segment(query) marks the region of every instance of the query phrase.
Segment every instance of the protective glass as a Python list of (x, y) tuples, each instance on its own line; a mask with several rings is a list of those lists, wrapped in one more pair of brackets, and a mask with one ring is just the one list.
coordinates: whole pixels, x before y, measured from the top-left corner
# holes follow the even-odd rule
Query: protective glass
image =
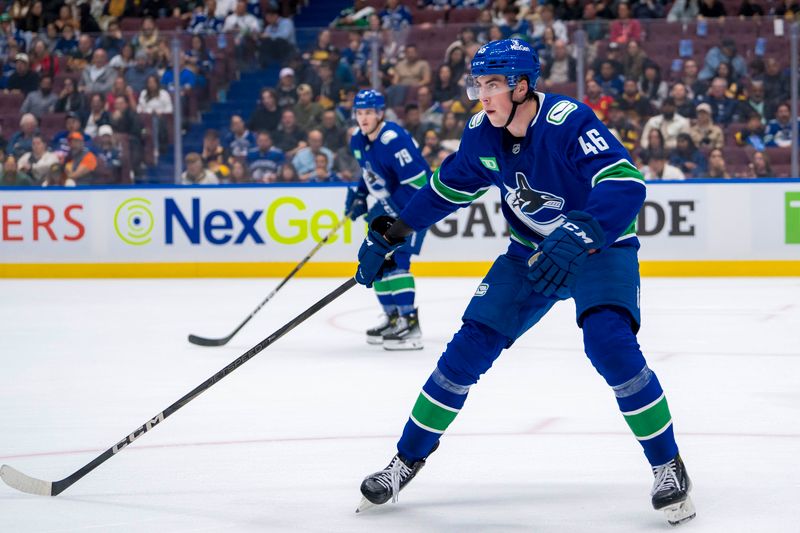
[(474, 77), (470, 75), (466, 77), (465, 83), (467, 93), (469, 100), (477, 100), (512, 91), (513, 88), (509, 87), (505, 79), (491, 78), (487, 76), (480, 76)]

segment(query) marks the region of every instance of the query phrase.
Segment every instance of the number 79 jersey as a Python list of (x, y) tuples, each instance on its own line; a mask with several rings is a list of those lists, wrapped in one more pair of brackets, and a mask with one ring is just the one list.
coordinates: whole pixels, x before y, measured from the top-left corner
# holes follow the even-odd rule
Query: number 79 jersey
[(362, 176), (358, 186), (360, 190), (367, 192), (384, 205), (385, 210), (392, 216), (397, 216), (400, 209), (404, 207), (415, 192), (427, 184), (431, 172), (416, 143), (409, 133), (396, 123), (386, 121), (374, 142), (370, 140), (358, 130), (351, 138), (350, 148), (362, 169)]
[(459, 150), (447, 158), (432, 176), (430, 185), (422, 189), (401, 214), (401, 218), (413, 228), (425, 227), (477, 199), (495, 184), (500, 190), (502, 211), (509, 224), (511, 238), (533, 249), (565, 220), (568, 211), (579, 210), (590, 213), (605, 231), (607, 244), (638, 246), (635, 231), (635, 219), (645, 199), (644, 180), (625, 149), (588, 106), (564, 96), (537, 92), (538, 111), (524, 137), (513, 137), (506, 129), (493, 127), (483, 111), (473, 116), (465, 127)]

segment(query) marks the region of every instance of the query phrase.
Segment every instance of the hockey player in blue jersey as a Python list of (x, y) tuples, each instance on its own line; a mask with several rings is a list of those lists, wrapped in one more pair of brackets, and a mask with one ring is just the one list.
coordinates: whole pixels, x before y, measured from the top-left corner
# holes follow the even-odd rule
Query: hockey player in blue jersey
[(360, 250), (356, 280), (368, 286), (381, 278), (393, 251), (402, 246), (407, 235), (423, 229), (480, 197), (493, 185), (500, 189), (502, 210), (512, 236), (506, 253), (497, 258), (464, 312), (462, 326), (449, 343), (417, 399), (397, 446), (398, 452), (386, 468), (365, 478), (360, 488), (364, 498), (358, 510), (397, 499), (399, 491), (416, 475), (464, 404), (469, 390), (505, 349), (541, 319), (558, 300), (574, 299), (587, 357), (609, 386), (624, 418), (642, 447), (655, 476), (651, 497), (653, 508), (664, 511), (671, 525), (692, 519), (696, 513), (689, 496), (691, 485), (676, 445), (670, 412), (661, 385), (641, 354), (636, 336), (640, 324), (637, 240), (634, 223), (645, 198), (645, 184), (627, 152), (588, 107), (568, 97), (534, 91), (540, 68), (536, 54), (525, 40), (507, 39), (486, 44), (475, 54), (466, 87), (470, 98), (480, 100), (484, 108), (467, 123), (458, 152), (447, 157), (426, 186), (416, 193), (396, 218), (376, 217)]
[[(384, 120), (385, 101), (382, 94), (373, 90), (361, 90), (355, 97), (353, 106), (359, 130), (351, 137), (350, 148), (363, 170), (357, 187), (348, 190), (345, 211), (353, 221), (365, 214), (368, 223), (382, 216), (397, 217), (415, 192), (428, 183), (430, 170), (413, 138), (398, 124)], [(412, 255), (419, 253), (425, 233), (425, 229), (410, 234), (401, 246), (394, 251), (392, 268), (374, 283), (374, 289), (386, 315), (381, 324), (367, 331), (367, 343), (382, 344), (386, 350), (410, 350), (423, 348), (418, 312), (415, 306), (415, 280), (409, 270)], [(374, 204), (368, 209), (367, 196), (374, 198)]]

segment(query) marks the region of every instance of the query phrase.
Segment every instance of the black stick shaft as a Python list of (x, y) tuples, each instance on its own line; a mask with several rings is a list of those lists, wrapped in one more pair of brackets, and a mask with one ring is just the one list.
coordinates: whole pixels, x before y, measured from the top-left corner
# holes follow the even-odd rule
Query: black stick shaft
[(189, 335), (189, 341), (196, 344), (211, 346), (218, 346), (226, 344), (260, 311), (291, 278), (316, 254), (345, 223), (349, 215), (345, 215), (336, 225), (293, 269), (267, 296), (234, 331), (227, 336), (220, 339), (208, 339), (194, 335)]
[(52, 484), (52, 496), (56, 496), (113, 456), (205, 391), (262, 351), (290, 331), (354, 286), (357, 282), (351, 278), (276, 331), (243, 354), (181, 398), (141, 426), (73, 474)]

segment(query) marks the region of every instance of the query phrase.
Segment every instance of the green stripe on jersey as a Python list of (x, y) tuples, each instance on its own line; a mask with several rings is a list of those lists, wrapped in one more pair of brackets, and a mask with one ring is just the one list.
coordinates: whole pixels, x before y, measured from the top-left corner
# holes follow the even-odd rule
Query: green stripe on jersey
[(538, 248), (537, 244), (524, 237), (518, 233), (515, 229), (509, 226), (509, 230), (512, 239), (516, 240), (522, 244), (534, 250)]
[(411, 417), (412, 421), (423, 429), (437, 433), (443, 433), (458, 414), (459, 410), (447, 406), (435, 400), (422, 391), (417, 400), (412, 411)]
[(458, 190), (445, 185), (441, 180), (439, 174), (440, 169), (437, 169), (434, 173), (431, 179), (431, 185), (434, 191), (447, 201), (458, 204), (467, 204), (473, 202), (485, 193), (489, 187), (482, 188), (475, 192), (467, 192)]
[(428, 181), (427, 173), (424, 170), (417, 175), (409, 178), (401, 182), (401, 184), (406, 185), (411, 185), (414, 189), (419, 189), (425, 185)]
[(644, 178), (640, 171), (631, 163), (624, 159), (621, 160), (600, 170), (592, 179), (592, 188), (602, 181), (633, 181), (638, 182), (644, 185)]
[(671, 416), (665, 395), (663, 393), (659, 398), (650, 404), (640, 409), (623, 414), (627, 423), (638, 440), (648, 440), (662, 433), (671, 422)]

